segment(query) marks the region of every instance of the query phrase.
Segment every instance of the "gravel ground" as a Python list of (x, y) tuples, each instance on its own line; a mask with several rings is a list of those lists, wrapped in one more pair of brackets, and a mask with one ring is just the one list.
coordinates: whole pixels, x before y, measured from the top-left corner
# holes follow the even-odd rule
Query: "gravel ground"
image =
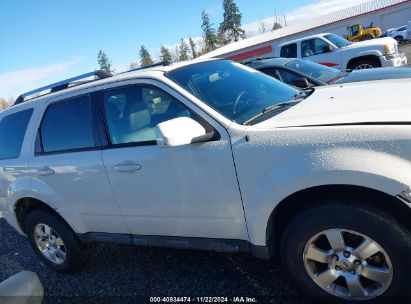
[(88, 262), (82, 271), (74, 274), (59, 274), (52, 271), (39, 261), (29, 246), (28, 242), (6, 223), (5, 219), (0, 217), (0, 281), (22, 270), (29, 270), (38, 274), (45, 290), (45, 303), (81, 303), (88, 302), (149, 303), (149, 296), (226, 296), (230, 297), (239, 296), (257, 297), (258, 303), (304, 303), (308, 301), (298, 294), (293, 286), (289, 284), (277, 261), (271, 262), (259, 260), (245, 254), (231, 255), (200, 251), (191, 251), (155, 248), (151, 249), (124, 245), (100, 244), (93, 244), (88, 255)]

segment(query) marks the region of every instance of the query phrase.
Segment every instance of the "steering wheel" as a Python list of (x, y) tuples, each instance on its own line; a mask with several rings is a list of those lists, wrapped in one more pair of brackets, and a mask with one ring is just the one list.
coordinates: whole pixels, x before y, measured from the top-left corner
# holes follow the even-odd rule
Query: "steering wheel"
[[(233, 106), (233, 114), (236, 114), (238, 105), (243, 98), (243, 97), (248, 95), (247, 91), (241, 91), (236, 98)], [(248, 105), (248, 100), (244, 100), (246, 101), (246, 104), (244, 105)]]

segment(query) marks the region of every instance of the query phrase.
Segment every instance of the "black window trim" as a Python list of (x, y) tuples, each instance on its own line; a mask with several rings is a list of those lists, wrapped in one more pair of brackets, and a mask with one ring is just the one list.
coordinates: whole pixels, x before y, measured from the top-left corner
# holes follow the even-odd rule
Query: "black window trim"
[[(95, 108), (93, 104), (95, 102), (92, 97), (92, 93), (84, 93), (82, 94), (73, 96), (66, 98), (60, 99), (49, 103), (46, 108), (43, 112), (40, 123), (37, 128), (36, 136), (35, 140), (39, 139), (39, 143), (42, 151), (36, 151), (36, 145), (34, 145), (34, 157), (43, 156), (58, 154), (73, 153), (80, 152), (101, 150), (101, 141), (98, 134), (95, 111)], [(92, 129), (94, 143), (94, 147), (79, 148), (69, 149), (54, 151), (44, 152), (43, 142), (41, 132), (41, 127), (48, 111), (50, 107), (56, 104), (84, 97), (87, 96), (89, 100)]]
[(281, 53), (282, 53), (283, 48), (289, 47), (293, 45), (295, 45), (295, 56), (293, 57), (285, 57), (283, 58), (297, 58), (298, 56), (298, 46), (297, 42), (293, 42), (293, 43), (286, 44), (282, 46), (281, 45), (280, 52), (280, 57), (284, 57), (282, 55)]
[(117, 86), (99, 90), (95, 92), (96, 96), (96, 100), (98, 100), (98, 108), (99, 112), (97, 116), (97, 125), (103, 126), (98, 129), (100, 133), (100, 138), (104, 138), (106, 145), (102, 144), (101, 148), (102, 150), (111, 149), (133, 147), (152, 146), (156, 146), (157, 144), (156, 140), (136, 142), (125, 143), (117, 144), (113, 144), (111, 141), (109, 130), (106, 118), (104, 104), (103, 93), (122, 89), (126, 89), (132, 87), (137, 87), (152, 88), (161, 91), (170, 96), (189, 110), (195, 116), (194, 120), (195, 120), (208, 130), (212, 130), (214, 133), (213, 139), (209, 141), (219, 141), (221, 137), (218, 131), (209, 123), (195, 111), (182, 102), (177, 98), (163, 89), (155, 85), (146, 83), (135, 83), (133, 84), (129, 84)]
[(27, 123), (26, 129), (24, 133), (21, 145), (20, 150), (17, 156), (13, 157), (9, 157), (3, 158), (0, 157), (0, 161), (7, 160), (17, 159), (20, 158), (27, 133), (28, 127), (32, 118), (33, 113), (34, 111), (34, 107), (29, 107), (6, 115), (4, 116), (0, 119), (0, 124), (3, 119), (12, 115), (20, 113), (26, 111), (31, 111), (30, 116)]

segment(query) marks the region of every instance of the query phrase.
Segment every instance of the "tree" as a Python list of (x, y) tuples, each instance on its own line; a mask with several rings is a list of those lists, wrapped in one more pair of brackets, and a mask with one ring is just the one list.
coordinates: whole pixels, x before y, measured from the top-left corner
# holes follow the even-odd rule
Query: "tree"
[(100, 69), (105, 70), (108, 72), (111, 72), (111, 61), (109, 60), (107, 55), (100, 49), (97, 56), (98, 65), (100, 66)]
[(139, 64), (136, 62), (132, 62), (130, 63), (128, 68), (130, 69), (128, 70), (131, 70), (139, 68)]
[(14, 104), (14, 100), (15, 101), (13, 97), (9, 97), (11, 98), (8, 98), (8, 100), (4, 98), (0, 98), (0, 110), (3, 110), (7, 108), (11, 105)]
[(279, 22), (275, 21), (273, 25), (272, 31), (273, 29), (273, 31), (278, 29), (282, 28), (281, 24)]
[(162, 62), (167, 62), (169, 63), (173, 61), (171, 53), (169, 49), (163, 46), (161, 46), (160, 51), (160, 57)]
[(259, 31), (260, 34), (263, 34), (267, 32), (266, 25), (265, 27), (265, 22), (262, 20), (260, 20)]
[(141, 45), (140, 52), (139, 50), (140, 60), (140, 64), (142, 67), (150, 65), (154, 63), (154, 62), (151, 57), (151, 56), (148, 51), (144, 46), (145, 45)]
[(234, 1), (235, 0), (223, 0), (223, 4), (224, 14), (223, 22), (220, 24), (219, 31), (224, 34), (228, 42), (235, 42), (241, 39), (246, 38), (245, 31), (241, 27), (241, 14), (239, 11), (238, 7)]
[(178, 45), (176, 45), (172, 53), (172, 56), (173, 62), (178, 62), (180, 59), (180, 54)]
[(204, 44), (203, 53), (205, 53), (216, 49), (217, 48), (218, 40), (216, 33), (216, 31), (213, 27), (212, 23), (210, 22), (209, 15), (203, 9), (202, 14), (202, 25)]
[(192, 58), (196, 58), (198, 55), (196, 49), (196, 44), (192, 38), (190, 36), (189, 40), (189, 44), (191, 49), (191, 54)]
[(188, 57), (189, 50), (189, 46), (187, 44), (184, 40), (185, 39), (181, 39), (180, 45), (179, 48), (179, 61), (185, 61), (189, 60), (189, 55)]

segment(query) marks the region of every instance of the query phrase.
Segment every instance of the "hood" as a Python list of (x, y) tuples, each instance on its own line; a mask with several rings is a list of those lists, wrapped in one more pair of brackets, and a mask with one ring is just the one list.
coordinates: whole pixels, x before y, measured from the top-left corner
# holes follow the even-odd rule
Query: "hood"
[(396, 40), (390, 37), (386, 37), (382, 38), (379, 38), (367, 40), (359, 42), (355, 42), (345, 47), (345, 48), (352, 49), (366, 47), (378, 47), (376, 46), (382, 47), (386, 44), (397, 44)]
[(358, 70), (354, 70), (344, 77), (337, 80), (334, 84), (354, 82), (374, 80), (396, 79), (411, 78), (411, 68), (396, 68), (390, 67), (388, 68), (368, 69)]
[(400, 80), (392, 80), (334, 85), (316, 88), (314, 92), (306, 99), (296, 105), (277, 115), (267, 120), (256, 125), (261, 128), (280, 127), (307, 126), (351, 124), (366, 124), (411, 123), (411, 96), (408, 91), (411, 86), (411, 79), (404, 79)]

